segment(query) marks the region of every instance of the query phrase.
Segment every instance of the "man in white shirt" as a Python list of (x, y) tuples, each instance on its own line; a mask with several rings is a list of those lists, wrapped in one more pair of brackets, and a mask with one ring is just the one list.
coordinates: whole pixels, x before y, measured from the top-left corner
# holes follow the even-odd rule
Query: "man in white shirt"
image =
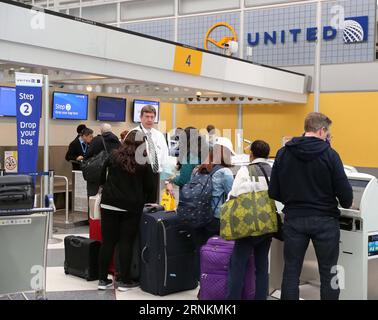
[(163, 169), (164, 164), (168, 162), (169, 151), (166, 140), (163, 134), (158, 130), (153, 127), (156, 116), (156, 110), (152, 105), (147, 105), (142, 108), (140, 117), (141, 123), (138, 127), (134, 128), (134, 130), (142, 131), (146, 135), (147, 141), (147, 152), (148, 156), (152, 169), (156, 176), (156, 189), (157, 201), (159, 198), (160, 180), (159, 176)]

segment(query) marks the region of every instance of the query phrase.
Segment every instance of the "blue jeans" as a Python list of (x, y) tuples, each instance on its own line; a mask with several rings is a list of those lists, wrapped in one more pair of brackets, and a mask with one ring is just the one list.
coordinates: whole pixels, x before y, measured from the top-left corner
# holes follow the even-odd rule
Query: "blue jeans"
[(268, 295), (269, 281), (268, 269), (269, 265), (268, 258), (272, 237), (269, 235), (258, 237), (250, 237), (236, 240), (230, 262), (228, 277), (228, 286), (227, 299), (232, 300), (241, 300), (244, 285), (244, 281), (249, 257), (254, 251), (255, 265), (256, 289), (255, 300), (266, 300)]
[(331, 273), (332, 267), (337, 265), (339, 253), (340, 228), (338, 219), (330, 216), (319, 216), (299, 217), (291, 218), (286, 216), (283, 227), (284, 239), (284, 260), (285, 262), (281, 292), (281, 300), (299, 300), (299, 288), (300, 276), (306, 251), (310, 240), (312, 240), (317, 258), (319, 269), (321, 285), (320, 295), (322, 300), (338, 300), (340, 292), (339, 288), (332, 288), (332, 280), (337, 273)]

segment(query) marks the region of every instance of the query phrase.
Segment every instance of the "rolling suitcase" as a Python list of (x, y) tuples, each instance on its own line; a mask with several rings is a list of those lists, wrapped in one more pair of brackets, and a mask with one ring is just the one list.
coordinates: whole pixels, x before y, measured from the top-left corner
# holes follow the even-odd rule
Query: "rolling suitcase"
[[(200, 256), (201, 273), (200, 282), (200, 289), (199, 300), (225, 300), (227, 292), (227, 280), (229, 264), (234, 244), (234, 241), (226, 241), (220, 237), (211, 237), (201, 249)], [(255, 273), (254, 258), (252, 254), (249, 260), (245, 277), (242, 298), (244, 300), (253, 300), (255, 296)]]
[(65, 254), (64, 269), (66, 274), (70, 274), (76, 276), (86, 279), (87, 281), (98, 280), (98, 261), (100, 245), (100, 241), (93, 240), (78, 236), (73, 236), (71, 235), (64, 238)]
[[(32, 209), (34, 205), (35, 191), (35, 185), (32, 177), (27, 175), (11, 175), (7, 176), (0, 176), (0, 210), (25, 209)], [(26, 215), (26, 212), (22, 213)]]
[(146, 207), (142, 216), (140, 233), (141, 251), (141, 269), (140, 284), (142, 290), (155, 295), (163, 296), (171, 293), (188, 290), (196, 288), (198, 284), (195, 273), (195, 263), (196, 251), (191, 231), (187, 226), (183, 226), (179, 219), (174, 211), (160, 211), (162, 206), (156, 206), (152, 207)]

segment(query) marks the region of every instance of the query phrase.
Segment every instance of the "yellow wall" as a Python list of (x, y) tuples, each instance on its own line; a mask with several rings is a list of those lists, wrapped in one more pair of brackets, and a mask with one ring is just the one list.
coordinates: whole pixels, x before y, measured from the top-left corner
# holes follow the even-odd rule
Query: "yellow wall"
[[(176, 121), (177, 127), (186, 128), (184, 127), (192, 126), (201, 129), (205, 129), (210, 124), (214, 125), (218, 129), (220, 130), (222, 135), (227, 136), (232, 139), (233, 143), (235, 143), (235, 130), (237, 127), (237, 105), (177, 105), (176, 112)], [(231, 136), (228, 136), (228, 132), (223, 130), (231, 130)]]
[[(350, 93), (325, 93), (321, 94), (320, 103), (320, 112), (324, 113), (332, 119), (333, 123), (331, 130), (333, 138), (332, 142), (332, 146), (340, 155), (344, 163), (349, 165), (365, 167), (378, 167), (378, 92), (354, 92)], [(258, 139), (264, 139), (270, 144), (272, 149), (271, 156), (275, 155), (277, 150), (281, 147), (283, 136), (299, 136), (303, 131), (303, 122), (307, 113), (313, 111), (313, 95), (310, 95), (307, 105), (264, 105), (244, 106), (243, 111), (243, 119), (244, 137), (251, 140)]]
[(250, 140), (265, 140), (271, 147), (271, 156), (275, 156), (277, 151), (282, 145), (282, 138), (286, 136), (296, 136), (303, 133), (303, 121), (307, 113), (312, 111), (313, 97), (310, 96), (307, 105), (292, 104), (257, 105), (245, 105), (243, 108), (243, 120), (244, 138)]

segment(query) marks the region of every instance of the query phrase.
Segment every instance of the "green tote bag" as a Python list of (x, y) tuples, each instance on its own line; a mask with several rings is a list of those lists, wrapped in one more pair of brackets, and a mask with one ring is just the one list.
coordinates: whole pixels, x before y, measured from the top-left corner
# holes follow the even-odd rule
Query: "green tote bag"
[[(220, 217), (220, 236), (226, 240), (235, 240), (252, 236), (259, 236), (276, 233), (278, 229), (278, 224), (275, 204), (274, 200), (270, 199), (268, 194), (268, 190), (264, 190), (255, 192), (255, 191), (242, 194), (225, 202), (221, 208)], [(251, 177), (255, 177), (255, 181), (259, 183), (259, 176), (251, 164), (248, 169)], [(256, 164), (263, 173), (269, 187), (269, 180), (265, 171), (261, 165)]]

